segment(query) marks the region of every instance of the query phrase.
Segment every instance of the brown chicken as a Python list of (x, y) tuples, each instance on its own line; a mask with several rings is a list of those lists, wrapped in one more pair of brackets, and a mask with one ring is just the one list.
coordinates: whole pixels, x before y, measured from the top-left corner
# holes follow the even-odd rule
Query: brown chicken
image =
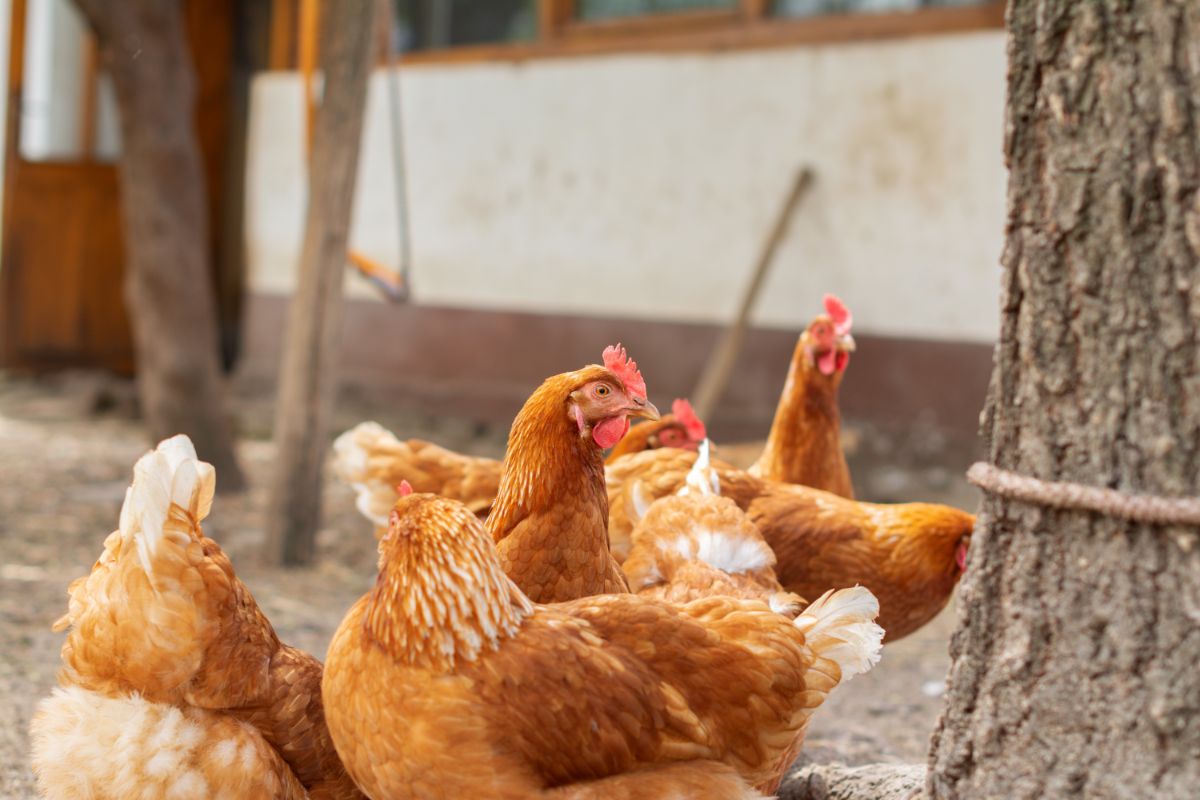
[(630, 432), (614, 446), (606, 458), (606, 463), (611, 463), (624, 455), (662, 447), (670, 447), (694, 451), (707, 436), (705, 425), (697, 416), (688, 400), (680, 398), (673, 401), (671, 414), (664, 415), (660, 420), (645, 422), (631, 427)]
[[(339, 436), (334, 445), (334, 469), (339, 478), (355, 490), (357, 510), (377, 525), (377, 535), (382, 535), (388, 513), (397, 498), (396, 487), (401, 480), (408, 480), (415, 491), (432, 493), (460, 501), (482, 518), (486, 518), (496, 497), (503, 468), (503, 460), (463, 455), (420, 439), (400, 440), (376, 422), (364, 422)], [(696, 416), (687, 400), (676, 399), (671, 413), (656, 420), (633, 425), (628, 432), (610, 451), (606, 463), (626, 454), (661, 447), (675, 447), (693, 450), (706, 436), (704, 424)]]
[[(746, 511), (775, 555), (777, 576), (784, 589), (804, 597), (815, 597), (832, 588), (861, 583), (880, 599), (880, 623), (887, 633), (887, 641), (894, 641), (920, 628), (945, 606), (964, 568), (974, 515), (947, 506), (921, 503), (875, 504), (856, 501), (803, 486), (764, 480), (718, 461), (713, 462), (723, 495)], [(632, 529), (657, 499), (677, 492), (684, 484), (697, 456), (693, 452), (658, 450), (629, 456), (609, 467), (610, 536), (613, 552), (619, 559), (630, 551)]]
[(868, 669), (878, 659), (881, 631), (870, 621), (878, 607), (868, 591), (854, 587), (822, 598), (793, 622), (759, 602), (720, 597), (678, 606), (624, 593), (545, 606), (535, 604), (511, 582), (478, 519), (460, 504), (430, 495), (410, 495), (399, 499), (382, 543), (376, 585), (348, 612), (330, 646), (322, 688), (332, 738), (351, 775), (372, 798), (677, 798), (752, 798), (773, 790), (795, 753), (809, 718), (836, 684)]
[(437, 494), (460, 501), (480, 517), (486, 517), (496, 497), (502, 473), (502, 460), (462, 455), (421, 439), (400, 440), (378, 423), (367, 421), (339, 435), (334, 444), (334, 469), (339, 478), (355, 490), (357, 510), (378, 526), (386, 526), (387, 516), (397, 497), (396, 486), (404, 479), (417, 491)]
[(647, 399), (644, 379), (620, 345), (603, 351), (604, 366), (594, 365), (548, 378), (526, 402), (511, 426), (499, 492), (485, 526), (495, 541), (502, 566), (522, 591), (536, 602), (559, 602), (596, 594), (628, 590), (624, 576), (610, 552), (608, 540), (608, 508), (602, 451), (614, 445), (628, 431), (630, 415), (658, 419), (658, 412)]
[(840, 414), (838, 404), (838, 389), (855, 347), (850, 331), (852, 320), (849, 310), (834, 295), (826, 295), (823, 302), (827, 313), (814, 318), (798, 340), (764, 451), (749, 470), (751, 474), (770, 480), (813, 487), (849, 498), (853, 498), (853, 489), (840, 438)]
[(204, 536), (200, 524), (210, 510), (215, 482), (214, 468), (198, 460), (188, 438), (177, 435), (138, 461), (121, 513), (119, 529), (107, 538), (104, 551), (90, 574), (71, 583), (68, 611), (54, 629), (71, 628), (62, 650), (61, 686), (42, 702), (32, 723), (33, 767), (43, 797), (116, 800), (140, 797), (191, 799), (210, 798), (362, 798), (343, 768), (329, 737), (320, 696), (321, 664), (314, 657), (281, 643), (218, 544)]
[(704, 442), (682, 490), (654, 501), (631, 533), (632, 547), (622, 566), (634, 594), (679, 603), (716, 595), (763, 600), (776, 611), (794, 618), (806, 604), (802, 597), (784, 591), (773, 569), (777, 560), (753, 521), (733, 500), (719, 495), (719, 478), (709, 462), (709, 442)]

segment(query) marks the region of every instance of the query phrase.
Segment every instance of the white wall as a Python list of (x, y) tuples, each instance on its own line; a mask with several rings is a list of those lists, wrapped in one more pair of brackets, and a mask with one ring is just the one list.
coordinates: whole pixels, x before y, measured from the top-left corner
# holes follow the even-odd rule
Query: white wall
[[(797, 164), (815, 167), (818, 183), (799, 212), (761, 300), (757, 322), (771, 326), (798, 328), (817, 310), (823, 291), (840, 293), (855, 313), (857, 329), (872, 333), (986, 341), (995, 336), (1005, 177), (1001, 154), (1004, 81), (1004, 34), (996, 32), (848, 45), (676, 55), (642, 55), (406, 68), (401, 79), (415, 291), (420, 302), (442, 305), (703, 321), (727, 319)], [(295, 73), (270, 73), (255, 80), (248, 186), (248, 230), (253, 288), (263, 292), (287, 292), (293, 286), (304, 204), (300, 83)], [(399, 259), (385, 75), (373, 79), (352, 234), (353, 245), (387, 264)], [(373, 298), (374, 292), (352, 278), (355, 295)]]

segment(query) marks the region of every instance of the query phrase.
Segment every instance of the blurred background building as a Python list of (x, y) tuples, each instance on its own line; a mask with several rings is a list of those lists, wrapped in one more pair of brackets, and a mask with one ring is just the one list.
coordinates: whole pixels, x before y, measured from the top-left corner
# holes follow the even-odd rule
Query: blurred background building
[[(399, 0), (370, 91), (350, 243), (377, 264), (411, 271), (412, 302), (394, 304), (349, 268), (343, 368), (345, 382), (450, 411), (508, 420), (538, 379), (597, 358), (603, 345), (621, 339), (642, 365), (656, 400), (691, 392), (723, 325), (732, 317), (764, 237), (800, 166), (816, 175), (768, 278), (746, 345), (712, 428), (728, 436), (765, 432), (797, 334), (819, 310), (823, 292), (839, 294), (854, 312), (859, 349), (841, 394), (846, 418), (887, 428), (921, 423), (962, 441), (972, 440), (990, 368), (1006, 180), (1001, 144), (1004, 79), (1003, 2), (983, 0)], [(120, 150), (114, 105), (82, 20), (68, 0), (0, 1), (0, 41), (8, 71), (0, 283), (4, 364), (15, 367), (97, 366), (126, 371), (133, 367), (120, 287), (121, 251), (114, 159)], [(214, 284), (219, 291), (223, 353), (239, 380), (269, 382), (276, 368), (301, 240), (307, 191), (304, 82), (299, 67), (300, 0), (193, 0), (185, 5), (197, 74), (197, 124), (209, 185)]]

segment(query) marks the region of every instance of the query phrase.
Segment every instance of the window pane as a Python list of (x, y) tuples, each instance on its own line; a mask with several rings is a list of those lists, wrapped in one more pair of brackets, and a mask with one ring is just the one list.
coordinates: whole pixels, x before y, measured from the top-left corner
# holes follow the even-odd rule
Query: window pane
[(396, 0), (395, 28), (393, 32), (401, 51), (419, 50), (461, 45), (531, 41), (535, 38), (537, 21), (537, 0)]
[(119, 155), (120, 146), (117, 112), (109, 79), (100, 72), (88, 31), (81, 16), (70, 0), (30, 0), (27, 12), (19, 136), (19, 156), (28, 161), (93, 160), (112, 161)]
[(926, 7), (947, 6), (987, 5), (993, 0), (776, 0), (773, 6), (775, 15), (783, 17), (802, 17), (826, 14), (853, 13), (873, 13), (893, 11), (908, 11)]
[(696, 10), (724, 9), (735, 10), (738, 6), (737, 0), (580, 0), (577, 4), (577, 14), (580, 19), (592, 21), (609, 19)]

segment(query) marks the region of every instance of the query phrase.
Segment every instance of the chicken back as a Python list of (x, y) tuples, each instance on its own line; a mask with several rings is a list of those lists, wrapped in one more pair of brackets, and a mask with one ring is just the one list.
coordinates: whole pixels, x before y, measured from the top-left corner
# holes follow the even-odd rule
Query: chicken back
[(719, 596), (678, 606), (627, 594), (593, 597), (547, 606), (533, 604), (503, 573), (494, 546), (475, 517), (458, 503), (418, 493), (399, 500), (380, 548), (380, 572), (374, 588), (351, 609), (331, 643), (322, 689), (333, 739), (351, 774), (371, 797), (675, 797), (699, 777), (688, 765), (716, 761), (727, 766), (712, 777), (727, 790), (710, 796), (755, 797), (750, 787), (769, 790), (785, 768), (812, 713), (834, 686), (874, 664), (882, 632), (872, 623), (876, 602), (866, 589), (848, 589), (822, 598), (794, 621), (758, 602)]
[(334, 800), (362, 797), (340, 764), (326, 728), (320, 695), (321, 665), (314, 657), (282, 644), (219, 546), (203, 535), (200, 524), (210, 510), (215, 482), (214, 468), (198, 460), (187, 436), (176, 436), (139, 460), (121, 511), (119, 529), (110, 535), (91, 573), (71, 583), (68, 613), (56, 623), (56, 630), (70, 628), (63, 650), (59, 689), (41, 703), (31, 726), (34, 770), (43, 797), (118, 800), (135, 797), (206, 798), (327, 798)]

